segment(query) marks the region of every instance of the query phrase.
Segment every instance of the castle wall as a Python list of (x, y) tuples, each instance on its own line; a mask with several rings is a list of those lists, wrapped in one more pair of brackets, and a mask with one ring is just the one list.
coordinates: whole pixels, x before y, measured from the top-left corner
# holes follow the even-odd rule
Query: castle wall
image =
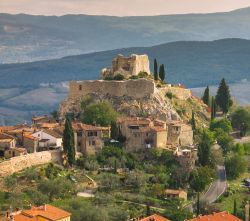
[(10, 159), (0, 163), (0, 177), (5, 177), (11, 175), (16, 172), (18, 172), (27, 168), (34, 166), (41, 165), (49, 163), (58, 163), (62, 162), (62, 152), (59, 150), (56, 150), (52, 151), (46, 151), (34, 153), (16, 157), (14, 157)]
[(145, 79), (139, 79), (137, 80), (115, 81), (105, 81), (101, 80), (87, 81), (74, 81), (70, 82), (69, 98), (75, 99), (84, 96), (88, 94), (95, 93), (104, 94), (108, 94), (112, 96), (124, 96), (124, 95), (136, 98), (142, 98), (150, 95), (154, 93), (155, 91), (155, 85), (153, 81)]

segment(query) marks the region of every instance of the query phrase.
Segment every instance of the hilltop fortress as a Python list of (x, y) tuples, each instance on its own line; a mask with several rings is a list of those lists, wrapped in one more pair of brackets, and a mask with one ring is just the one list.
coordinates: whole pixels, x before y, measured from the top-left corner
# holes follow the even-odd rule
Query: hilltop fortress
[[(152, 115), (163, 120), (178, 119), (178, 115), (172, 107), (169, 102), (166, 101), (166, 93), (173, 93), (178, 99), (185, 100), (191, 97), (191, 90), (176, 86), (174, 87), (170, 85), (166, 84), (159, 86), (154, 80), (150, 72), (149, 59), (147, 55), (134, 55), (134, 54), (129, 57), (125, 57), (120, 55), (113, 59), (111, 68), (105, 68), (101, 70), (101, 80), (75, 81), (70, 82), (69, 87), (69, 93), (68, 97), (61, 105), (59, 111), (62, 118), (66, 113), (73, 112), (77, 113), (81, 111), (80, 106), (81, 101), (84, 97), (89, 96), (93, 97), (97, 101), (106, 100), (113, 104), (114, 108), (118, 111), (130, 116), (136, 116), (141, 115), (142, 112), (147, 115)], [(122, 80), (114, 80), (117, 75), (122, 76)]]

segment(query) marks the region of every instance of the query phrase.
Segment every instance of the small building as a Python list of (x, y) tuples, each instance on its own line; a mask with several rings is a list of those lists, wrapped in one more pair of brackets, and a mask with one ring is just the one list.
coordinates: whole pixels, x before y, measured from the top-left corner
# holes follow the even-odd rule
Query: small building
[(10, 158), (20, 156), (25, 155), (27, 154), (27, 150), (25, 148), (19, 147), (14, 147), (16, 148), (11, 148), (5, 151), (4, 156), (6, 158)]
[(152, 148), (166, 148), (167, 140), (167, 132), (165, 124), (161, 125), (159, 123), (155, 126), (154, 122), (149, 119), (145, 118), (120, 118), (117, 122), (119, 130), (122, 136), (126, 137), (125, 145), (125, 149), (128, 151), (136, 151), (141, 149)]
[(30, 134), (23, 134), (23, 145), (25, 149), (26, 149), (28, 153), (34, 153), (38, 151), (39, 143), (39, 138), (35, 137)]
[(66, 211), (50, 205), (47, 204), (39, 207), (33, 207), (29, 210), (18, 211), (11, 213), (7, 213), (3, 220), (10, 221), (70, 221), (71, 215), (70, 213)]
[(242, 221), (242, 220), (231, 214), (227, 211), (223, 211), (223, 212), (214, 213), (209, 215), (202, 216), (198, 216), (198, 217), (192, 219), (186, 220), (184, 221)]
[(57, 123), (55, 119), (47, 115), (42, 115), (44, 116), (36, 116), (32, 118), (32, 125), (38, 127), (45, 123)]
[(154, 214), (150, 216), (143, 218), (137, 220), (139, 221), (170, 221), (170, 220), (164, 217), (157, 214)]
[(168, 199), (182, 199), (186, 201), (187, 199), (187, 192), (183, 190), (182, 190), (166, 189), (164, 193), (165, 194), (165, 198)]
[(74, 122), (73, 121), (72, 126), (75, 132), (75, 142), (76, 150), (86, 155), (90, 155), (94, 154), (98, 152), (103, 148), (104, 144), (103, 140), (102, 135), (103, 128), (101, 127)]
[(181, 150), (178, 150), (175, 154), (175, 158), (179, 163), (185, 172), (189, 173), (195, 168), (195, 164), (198, 158), (197, 155), (197, 149), (185, 149)]
[(62, 147), (62, 134), (60, 134), (54, 130), (47, 130), (43, 129), (45, 130), (40, 130), (32, 134), (32, 136), (38, 138), (39, 140), (39, 148), (42, 148), (42, 150), (45, 150), (49, 148), (57, 148)]
[(16, 146), (16, 139), (12, 136), (5, 133), (0, 133), (0, 156), (4, 156), (5, 155), (5, 151), (10, 149), (11, 148), (15, 148)]

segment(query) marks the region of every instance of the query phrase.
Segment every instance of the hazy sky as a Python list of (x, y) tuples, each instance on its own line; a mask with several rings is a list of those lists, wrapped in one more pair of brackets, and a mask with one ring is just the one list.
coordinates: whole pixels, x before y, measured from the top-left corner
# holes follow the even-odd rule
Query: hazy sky
[(93, 14), (125, 16), (130, 15), (146, 15), (169, 14), (192, 13), (199, 13), (214, 12), (227, 11), (250, 6), (250, 0), (0, 0), (0, 12), (5, 13), (13, 13), (15, 14), (20, 13), (35, 14), (52, 15), (75, 14)]

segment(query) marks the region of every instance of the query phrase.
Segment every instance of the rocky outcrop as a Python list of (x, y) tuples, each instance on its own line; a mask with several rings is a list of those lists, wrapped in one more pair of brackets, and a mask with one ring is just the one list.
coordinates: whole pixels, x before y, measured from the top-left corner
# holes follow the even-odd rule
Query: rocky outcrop
[(159, 89), (155, 88), (154, 93), (148, 94), (144, 96), (138, 98), (131, 96), (125, 95), (121, 96), (117, 96), (113, 94), (106, 93), (101, 93), (95, 92), (89, 93), (81, 97), (70, 97), (63, 102), (60, 107), (59, 111), (62, 118), (66, 113), (77, 113), (81, 112), (81, 101), (87, 96), (91, 97), (96, 102), (106, 101), (110, 102), (113, 106), (115, 110), (124, 115), (129, 116), (148, 116), (159, 119), (164, 120), (173, 120), (180, 119), (179, 115), (178, 115), (171, 104), (165, 97)]

